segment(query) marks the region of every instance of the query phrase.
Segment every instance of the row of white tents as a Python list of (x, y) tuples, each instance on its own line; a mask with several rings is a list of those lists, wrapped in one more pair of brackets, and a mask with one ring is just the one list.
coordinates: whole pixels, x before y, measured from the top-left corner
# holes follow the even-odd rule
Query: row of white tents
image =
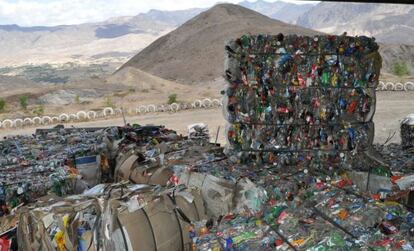
[(377, 91), (414, 91), (414, 83), (412, 82), (400, 83), (402, 82), (393, 83), (395, 82), (386, 82), (380, 81), (377, 88)]
[(141, 105), (133, 109), (125, 110), (118, 108), (107, 107), (99, 111), (79, 111), (75, 113), (64, 113), (54, 116), (39, 116), (31, 118), (5, 119), (0, 122), (0, 128), (19, 128), (27, 126), (40, 125), (45, 125), (78, 121), (88, 121), (98, 119), (107, 118), (113, 116), (118, 116), (124, 113), (140, 115), (141, 114), (160, 112), (177, 112), (181, 110), (196, 109), (207, 109), (222, 106), (222, 100), (206, 98), (204, 99), (198, 99), (191, 103), (173, 103), (169, 105), (156, 105), (152, 104), (146, 105)]

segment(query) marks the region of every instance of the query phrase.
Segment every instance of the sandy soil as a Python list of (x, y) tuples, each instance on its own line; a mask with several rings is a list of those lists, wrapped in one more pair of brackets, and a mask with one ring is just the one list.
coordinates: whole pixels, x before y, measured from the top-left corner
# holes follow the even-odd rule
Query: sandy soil
[[(399, 127), (400, 120), (410, 113), (414, 113), (414, 92), (377, 92), (377, 103), (376, 112), (374, 119), (376, 131), (375, 143), (384, 143), (389, 136), (395, 132), (395, 135), (390, 142), (400, 142)], [(175, 113), (162, 113), (128, 117), (126, 118), (128, 123), (137, 123), (143, 125), (147, 124), (162, 125), (175, 130), (179, 133), (183, 134), (187, 134), (187, 125), (200, 122), (207, 124), (209, 127), (212, 140), (214, 141), (219, 127), (220, 127), (218, 142), (225, 143), (225, 130), (226, 122), (223, 117), (221, 109), (210, 109), (208, 110), (192, 110)], [(93, 127), (123, 125), (123, 119), (120, 117), (105, 120), (67, 124), (66, 127), (74, 126), (79, 127)], [(7, 135), (24, 134), (29, 134), (34, 133), (35, 128), (25, 128), (12, 131), (8, 130), (0, 130), (0, 136), (3, 137)]]

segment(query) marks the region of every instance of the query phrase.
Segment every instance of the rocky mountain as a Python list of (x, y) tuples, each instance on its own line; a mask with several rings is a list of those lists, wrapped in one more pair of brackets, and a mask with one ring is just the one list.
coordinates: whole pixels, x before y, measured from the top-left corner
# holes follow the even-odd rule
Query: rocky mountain
[(316, 4), (297, 4), (280, 1), (273, 2), (269, 2), (262, 0), (258, 0), (254, 2), (250, 2), (246, 0), (238, 4), (242, 6), (256, 11), (260, 13), (275, 19), (288, 23), (296, 23), (297, 19), (306, 12), (313, 8)]
[(158, 39), (135, 56), (122, 66), (121, 70), (128, 67), (137, 68), (163, 78), (176, 81), (182, 83), (191, 84), (212, 81), (220, 79), (223, 73), (224, 51), (224, 47), (225, 41), (245, 34), (276, 33), (312, 35), (319, 32), (297, 26), (288, 24), (275, 20), (256, 12), (238, 5), (228, 4), (221, 4), (213, 7), (190, 20), (175, 30)]
[(393, 73), (392, 67), (397, 63), (405, 63), (410, 75), (414, 75), (414, 45), (394, 44), (386, 44), (380, 43), (380, 48), (379, 50), (383, 60), (383, 64), (382, 71), (384, 73)]
[(364, 35), (376, 37), (379, 42), (395, 44), (409, 44), (414, 45), (414, 5), (390, 4), (364, 3), (345, 3), (321, 2), (315, 6), (298, 18), (297, 24), (301, 26), (314, 29), (323, 32), (334, 34), (341, 34), (346, 31), (350, 35), (357, 35), (364, 34)]
[(108, 62), (124, 62), (130, 57), (160, 36), (170, 31), (193, 15), (197, 14), (201, 10), (193, 9), (183, 11), (174, 11), (168, 12), (152, 11), (132, 17), (128, 17), (114, 18), (104, 22), (83, 24), (79, 25), (66, 25), (51, 27), (22, 27), (15, 25), (0, 25), (0, 66), (8, 66), (30, 64), (59, 63), (73, 62), (81, 64)]

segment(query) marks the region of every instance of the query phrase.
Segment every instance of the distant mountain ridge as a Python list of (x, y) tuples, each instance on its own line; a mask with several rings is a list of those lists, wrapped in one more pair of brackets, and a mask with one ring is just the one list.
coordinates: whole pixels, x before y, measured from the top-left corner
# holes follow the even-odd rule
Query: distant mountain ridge
[[(193, 17), (207, 9), (195, 8), (186, 10), (170, 11), (151, 10), (134, 16), (112, 18), (103, 22), (47, 27), (38, 26), (34, 27), (21, 27), (17, 25), (0, 25), (0, 67), (14, 65), (54, 63), (58, 64), (72, 62), (80, 64), (103, 63), (121, 64), (161, 36), (173, 30)], [(390, 43), (414, 44), (414, 6), (383, 4), (359, 4), (341, 3), (295, 4), (281, 1), (269, 2), (262, 0), (252, 2), (244, 0), (238, 4), (244, 7), (249, 8), (274, 19), (328, 33), (341, 34), (346, 30), (351, 35), (363, 34), (376, 37), (379, 42)]]
[(273, 2), (269, 2), (262, 0), (258, 0), (254, 2), (250, 2), (246, 0), (238, 4), (242, 6), (254, 10), (271, 18), (279, 20), (284, 22), (289, 23), (295, 24), (298, 18), (306, 12), (313, 8), (316, 4), (311, 3), (307, 4), (297, 4), (280, 1)]
[(298, 18), (297, 24), (301, 26), (318, 30), (326, 33), (341, 34), (346, 31), (350, 35), (359, 35), (363, 34), (375, 37), (378, 42), (400, 44), (409, 44), (414, 45), (414, 5), (392, 4), (362, 3), (337, 3), (321, 2), (315, 6)]
[[(49, 63), (54, 64), (63, 64), (70, 62), (82, 65), (87, 64), (107, 64), (120, 65), (159, 37), (171, 31), (200, 13), (206, 10), (202, 8), (195, 8), (186, 10), (170, 11), (151, 10), (146, 13), (141, 13), (135, 16), (114, 17), (102, 22), (73, 25), (64, 25), (49, 27), (40, 26), (30, 27), (23, 27), (16, 25), (0, 25), (0, 68), (5, 66), (38, 65)], [(293, 23), (299, 14), (308, 10), (311, 5), (299, 5), (282, 2), (271, 3), (261, 0), (255, 2), (244, 1), (239, 4), (260, 12), (270, 17)]]

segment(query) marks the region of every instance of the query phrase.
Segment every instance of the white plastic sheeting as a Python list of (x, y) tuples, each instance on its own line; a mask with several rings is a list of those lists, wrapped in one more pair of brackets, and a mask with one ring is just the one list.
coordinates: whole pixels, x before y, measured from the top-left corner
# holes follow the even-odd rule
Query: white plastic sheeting
[(211, 99), (207, 98), (205, 98), (204, 100), (203, 98), (202, 105), (204, 108), (208, 108), (212, 106), (212, 104), (213, 104)]
[(159, 105), (157, 108), (158, 111), (163, 112), (165, 112), (169, 109), (164, 105)]
[(32, 119), (34, 124), (36, 125), (40, 125), (42, 123), (42, 119), (39, 117), (35, 117)]
[(192, 103), (192, 107), (195, 108), (201, 108), (202, 106), (202, 101), (200, 100), (196, 100)]
[(43, 116), (42, 119), (42, 124), (47, 124), (52, 123), (52, 118), (49, 116)]
[(83, 119), (87, 119), (87, 113), (84, 111), (78, 111), (76, 114), (76, 118), (79, 120)]
[(12, 120), (8, 119), (7, 119), (3, 121), (3, 127), (6, 128), (10, 128), (14, 126), (14, 124)]
[(157, 112), (157, 107), (155, 105), (151, 104), (149, 106), (148, 104), (146, 111), (149, 112)]
[(414, 91), (414, 83), (412, 82), (406, 82), (404, 85), (404, 90), (407, 91)]
[(30, 125), (34, 124), (33, 120), (30, 118), (25, 118), (23, 121), (24, 125)]
[(385, 85), (385, 90), (389, 91), (393, 91), (394, 89), (394, 83), (392, 82), (387, 82)]
[(395, 83), (394, 86), (394, 90), (397, 91), (404, 91), (404, 84), (400, 83)]
[(59, 123), (60, 120), (59, 117), (55, 116), (54, 115), (51, 119), (52, 123)]
[(15, 119), (13, 122), (14, 127), (21, 127), (25, 124), (24, 123), (22, 119)]
[(137, 109), (138, 113), (146, 113), (147, 111), (147, 107), (144, 105), (140, 105)]
[(95, 119), (97, 117), (97, 113), (94, 111), (88, 111), (87, 114), (87, 118), (90, 120)]
[(111, 116), (115, 114), (114, 109), (110, 107), (107, 107), (103, 109), (103, 115), (104, 117)]
[(60, 115), (59, 114), (59, 118), (60, 122), (65, 122), (70, 120), (70, 118), (68, 114), (64, 113)]
[(76, 120), (77, 118), (76, 114), (70, 114), (69, 116), (69, 120)]
[(172, 103), (170, 106), (170, 110), (174, 112), (176, 112), (180, 109), (180, 105), (177, 103)]
[(379, 83), (376, 89), (377, 91), (381, 91), (385, 90), (385, 83), (383, 81), (379, 81)]
[(222, 106), (222, 101), (218, 99), (213, 99), (212, 102), (213, 102), (213, 106), (219, 107)]

